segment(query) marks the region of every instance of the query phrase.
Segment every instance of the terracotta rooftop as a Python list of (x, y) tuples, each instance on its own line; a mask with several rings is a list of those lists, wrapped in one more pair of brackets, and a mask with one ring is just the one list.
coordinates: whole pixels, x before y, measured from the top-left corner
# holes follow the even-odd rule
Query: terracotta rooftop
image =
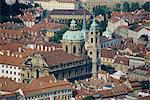
[(13, 92), (24, 86), (25, 86), (25, 84), (19, 83), (16, 82), (8, 78), (0, 77), (0, 90), (3, 91), (9, 92)]
[(41, 81), (45, 82), (46, 83), (50, 83), (50, 81), (53, 82), (55, 81), (55, 77), (52, 75), (48, 75), (50, 76), (39, 77), (38, 80)]
[(11, 30), (5, 29), (1, 29), (0, 31), (1, 35), (3, 33), (4, 34), (5, 32), (5, 34), (18, 35), (24, 35), (25, 33), (20, 30)]
[(58, 80), (54, 81), (56, 82), (49, 83), (51, 82), (48, 83), (37, 79), (33, 79), (33, 81), (28, 85), (23, 88), (22, 88), (25, 95), (27, 96), (28, 95), (35, 94), (43, 92), (55, 91), (62, 90), (70, 89), (73, 90), (73, 89), (69, 82), (68, 81)]
[(117, 56), (114, 62), (114, 63), (126, 65), (128, 66), (129, 64), (129, 58), (121, 56)]
[(19, 46), (20, 47), (23, 47), (23, 45), (18, 43), (4, 42), (0, 42), (0, 50), (10, 50), (12, 52), (18, 51)]
[(50, 51), (49, 53), (47, 52), (42, 52), (40, 53), (46, 61), (47, 62), (49, 66), (53, 66), (56, 65), (69, 63), (77, 61), (85, 60), (86, 59), (90, 59), (86, 56), (76, 56), (72, 54), (69, 54), (62, 50), (56, 50), (54, 51)]
[(117, 54), (117, 52), (113, 50), (105, 48), (104, 48), (102, 49), (101, 50), (101, 57), (114, 59), (114, 58)]
[(35, 15), (34, 17), (33, 13), (29, 12), (25, 13), (23, 14), (25, 15), (19, 16), (17, 17), (24, 21), (35, 21)]
[(12, 65), (13, 66), (21, 67), (21, 66), (23, 63), (25, 59), (26, 58), (15, 57), (3, 55), (4, 56), (0, 55), (0, 64)]

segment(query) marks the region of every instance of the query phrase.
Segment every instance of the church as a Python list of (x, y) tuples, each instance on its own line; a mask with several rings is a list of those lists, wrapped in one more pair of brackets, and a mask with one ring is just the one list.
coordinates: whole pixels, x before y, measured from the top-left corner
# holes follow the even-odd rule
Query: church
[(97, 72), (101, 69), (100, 62), (100, 43), (100, 34), (98, 28), (98, 24), (97, 24), (95, 19), (93, 19), (93, 21), (90, 27), (89, 32), (85, 31), (85, 21), (83, 21), (83, 28), (82, 30), (78, 30), (77, 25), (75, 20), (73, 19), (70, 24), (70, 28), (64, 33), (61, 41), (62, 45), (62, 50), (46, 51), (37, 51), (31, 54), (25, 61), (22, 67), (22, 81), (25, 83), (30, 83), (31, 80), (42, 76), (53, 75), (54, 75), (56, 79), (61, 80), (66, 79), (72, 82), (76, 80), (88, 78), (92, 76), (95, 77), (97, 76)]
[(101, 69), (100, 62), (100, 55), (101, 57), (100, 48), (101, 48), (100, 43), (100, 35), (98, 25), (96, 22), (95, 18), (94, 18), (89, 30), (89, 32), (85, 31), (86, 30), (85, 19), (83, 19), (83, 26), (81, 31), (79, 30), (78, 30), (76, 22), (74, 19), (72, 20), (70, 25), (70, 29), (63, 34), (62, 43), (63, 50), (71, 54), (73, 54), (77, 56), (81, 56), (86, 55), (92, 59), (92, 74), (95, 76), (97, 72)]

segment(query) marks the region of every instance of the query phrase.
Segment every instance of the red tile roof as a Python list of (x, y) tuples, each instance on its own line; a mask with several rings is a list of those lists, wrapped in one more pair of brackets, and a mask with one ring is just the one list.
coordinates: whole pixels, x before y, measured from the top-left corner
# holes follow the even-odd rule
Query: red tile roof
[(114, 59), (114, 58), (117, 54), (117, 52), (113, 50), (105, 48), (101, 49), (101, 57), (109, 58)]
[(25, 84), (19, 83), (16, 82), (8, 78), (0, 77), (0, 90), (3, 91), (9, 92), (13, 92), (24, 86), (25, 86)]
[(56, 82), (49, 83), (42, 81), (41, 81), (37, 79), (33, 79), (33, 81), (28, 85), (22, 88), (25, 95), (27, 96), (28, 95), (40, 93), (45, 92), (51, 91), (64, 90), (68, 89), (73, 90), (73, 89), (69, 82), (68, 81), (58, 80), (54, 81)]
[(0, 55), (0, 64), (12, 65), (13, 66), (21, 67), (21, 66), (23, 63), (25, 59), (26, 58), (15, 57), (3, 55), (4, 56)]
[(128, 57), (118, 56), (117, 56), (114, 62), (114, 63), (126, 65), (128, 66), (129, 64), (129, 58)]
[(86, 59), (90, 59), (86, 56), (76, 56), (72, 54), (66, 53), (65, 51), (61, 50), (57, 50), (48, 52), (43, 52), (39, 53), (43, 56), (43, 59), (44, 57), (49, 66), (53, 66), (56, 65), (69, 63), (77, 61), (85, 60)]

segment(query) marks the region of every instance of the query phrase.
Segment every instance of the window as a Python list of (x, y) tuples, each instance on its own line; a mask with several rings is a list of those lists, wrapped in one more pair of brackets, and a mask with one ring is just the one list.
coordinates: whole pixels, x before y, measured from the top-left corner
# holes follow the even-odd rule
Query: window
[(4, 70), (2, 70), (2, 73), (4, 73)]
[(4, 65), (1, 66), (4, 67)]
[(8, 73), (8, 71), (5, 72)]
[(65, 50), (66, 48), (66, 52), (68, 52), (68, 47), (66, 45)]
[(28, 79), (30, 76), (29, 71), (27, 74)]
[(20, 79), (17, 80), (20, 81)]
[(12, 74), (12, 71), (10, 71), (10, 74)]
[(92, 52), (90, 52), (90, 55), (92, 55)]
[(76, 53), (76, 47), (74, 45), (73, 49), (73, 53)]
[(16, 78), (13, 79), (16, 81)]
[(14, 72), (14, 75), (16, 75), (16, 72)]
[(93, 43), (93, 38), (91, 38), (91, 43)]
[(12, 68), (11, 65), (10, 68)]
[(81, 54), (83, 51), (83, 46), (81, 46)]
[(97, 42), (97, 36), (96, 38), (96, 44)]

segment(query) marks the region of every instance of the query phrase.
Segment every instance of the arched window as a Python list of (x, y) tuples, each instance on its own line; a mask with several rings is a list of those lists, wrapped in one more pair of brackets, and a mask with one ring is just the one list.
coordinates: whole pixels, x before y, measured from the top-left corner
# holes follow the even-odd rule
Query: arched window
[(73, 46), (73, 53), (76, 53), (76, 48), (77, 47)]
[(40, 77), (39, 76), (39, 71), (40, 70), (36, 69), (36, 78)]
[(29, 71), (27, 74), (28, 78), (30, 77)]
[(93, 38), (91, 38), (91, 43), (93, 43)]
[(83, 46), (81, 44), (81, 54), (83, 51)]
[(65, 49), (67, 53), (68, 51), (68, 47), (66, 45)]

